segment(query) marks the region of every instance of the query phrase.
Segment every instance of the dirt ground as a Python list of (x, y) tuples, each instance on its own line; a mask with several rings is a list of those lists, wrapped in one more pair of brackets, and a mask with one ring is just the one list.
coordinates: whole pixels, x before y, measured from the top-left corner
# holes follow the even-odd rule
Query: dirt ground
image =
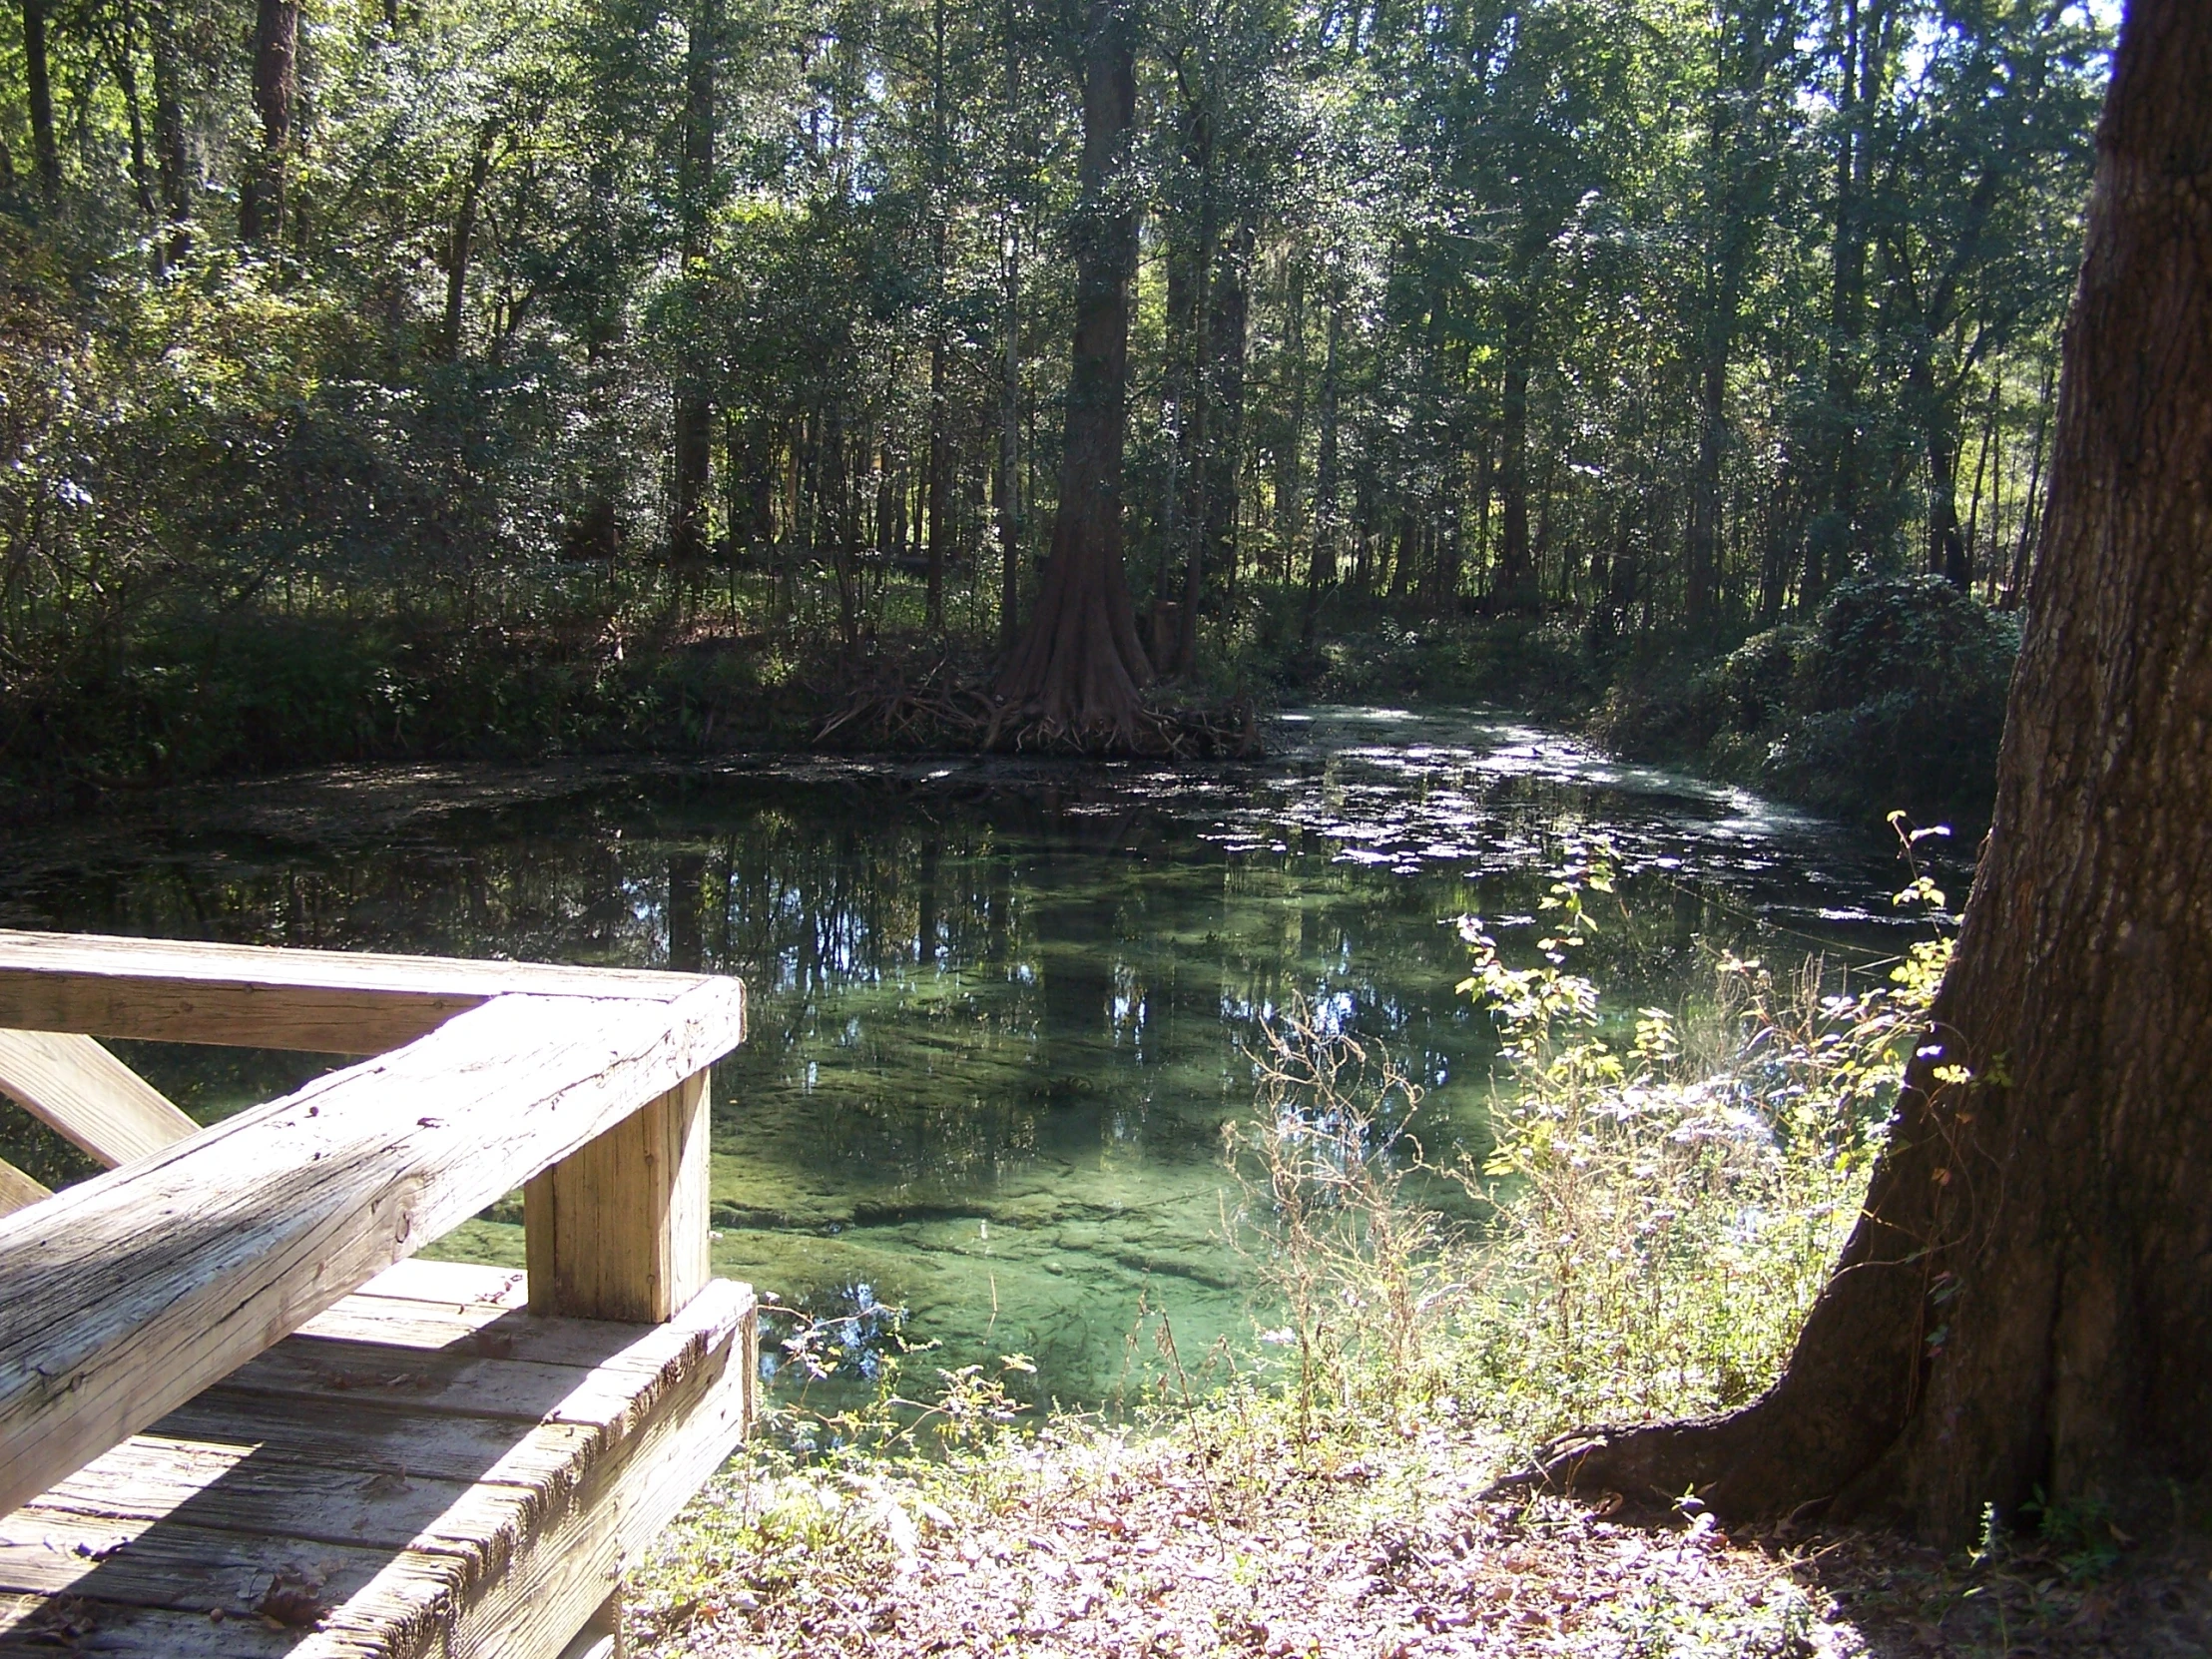
[(1882, 1533), (1730, 1536), (1706, 1516), (1662, 1528), (1625, 1524), (1583, 1504), (1484, 1500), (1487, 1460), (1442, 1442), (1384, 1456), (1236, 1472), (1173, 1441), (1105, 1442), (1039, 1451), (1019, 1477), (968, 1493), (948, 1477), (792, 1476), (771, 1492), (725, 1482), (677, 1526), (661, 1559), (641, 1574), (632, 1612), (632, 1654), (713, 1659), (831, 1654), (942, 1659), (980, 1655), (1155, 1656), (1230, 1654), (1407, 1659), (1413, 1655), (1617, 1656), (1706, 1655), (2142, 1659), (2212, 1654), (2212, 1553), (2200, 1540), (2151, 1549), (2083, 1548), (2070, 1556), (2018, 1546), (1952, 1559)]

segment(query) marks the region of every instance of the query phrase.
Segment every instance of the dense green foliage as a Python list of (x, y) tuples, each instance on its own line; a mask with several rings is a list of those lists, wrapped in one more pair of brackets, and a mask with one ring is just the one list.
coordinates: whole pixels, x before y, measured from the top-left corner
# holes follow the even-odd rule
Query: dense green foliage
[[(0, 12), (0, 720), (10, 775), (52, 787), (414, 749), (716, 742), (715, 733), (805, 730), (808, 693), (875, 659), (982, 658), (1016, 619), (1050, 529), (1065, 374), (1082, 12), (1029, 0), (393, 1), (300, 11), (293, 0), (11, 0)], [(1200, 578), (1199, 680), (1354, 690), (1385, 681), (1510, 699), (1538, 682), (1583, 698), (1756, 640), (1682, 694), (1677, 736), (1776, 781), (1859, 779), (1902, 731), (1980, 721), (2005, 634), (1979, 614), (2019, 598), (2045, 471), (2053, 367), (2106, 44), (2102, 14), (2044, 0), (1533, 0), (1426, 7), (1162, 0), (1142, 9), (1134, 191), (1141, 217), (1125, 501), (1139, 608)], [(1913, 570), (1937, 572), (1966, 602), (1901, 598), (1870, 651), (1862, 601)]]

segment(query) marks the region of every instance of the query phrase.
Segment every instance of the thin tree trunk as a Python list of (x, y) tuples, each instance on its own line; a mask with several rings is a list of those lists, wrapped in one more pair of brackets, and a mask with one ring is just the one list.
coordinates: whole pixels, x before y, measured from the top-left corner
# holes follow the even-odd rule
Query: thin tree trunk
[(926, 570), (925, 630), (933, 636), (942, 632), (944, 571), (950, 537), (946, 523), (950, 467), (947, 395), (947, 348), (943, 313), (947, 244), (947, 138), (945, 92), (946, 0), (935, 0), (932, 9), (933, 66), (932, 83), (933, 144), (931, 222), (932, 280), (934, 285), (930, 346), (928, 489), (929, 531)]
[[(1975, 554), (1983, 486), (1992, 449), (1997, 437), (2000, 377), (1992, 375), (1989, 399), (1978, 447), (1969, 498), (1969, 509), (1964, 529), (1965, 561), (1969, 571), (1976, 568)], [(1995, 559), (1988, 562), (1989, 584), (1993, 590)], [(1995, 485), (1992, 481), (1992, 526), (1996, 521)]]
[(1208, 331), (1213, 356), (1205, 371), (1213, 381), (1206, 400), (1213, 440), (1205, 455), (1203, 531), (1209, 566), (1224, 574), (1226, 593), (1233, 598), (1237, 585), (1240, 550), (1238, 534), (1244, 466), (1243, 450), (1251, 264), (1256, 232), (1249, 219), (1239, 223), (1231, 233), (1213, 292), (1215, 311)]
[(241, 200), (241, 239), (249, 244), (276, 241), (282, 232), (286, 208), (286, 179), (297, 91), (297, 0), (258, 0), (253, 83), (254, 99), (262, 130), (261, 145), (250, 161)]
[(1285, 352), (1289, 382), (1287, 401), (1287, 427), (1276, 453), (1275, 482), (1276, 581), (1288, 583), (1298, 541), (1303, 538), (1303, 439), (1306, 420), (1306, 378), (1304, 326), (1305, 272), (1302, 260), (1295, 253), (1288, 262), (1286, 307)]
[[(1020, 469), (1020, 397), (1021, 382), (1019, 223), (1009, 218), (1004, 248), (1004, 363), (1000, 413), (998, 529), (1001, 552), (1001, 584), (999, 630), (1001, 650), (1011, 650), (1018, 626), (1019, 578), (1022, 551)], [(1009, 100), (1017, 96), (1017, 85), (1009, 72)]]
[(33, 139), (34, 163), (42, 194), (50, 205), (58, 198), (60, 187), (60, 168), (54, 124), (46, 27), (48, 15), (47, 0), (22, 0), (26, 86)]
[(1204, 591), (1209, 515), (1207, 492), (1211, 477), (1212, 421), (1211, 333), (1214, 317), (1213, 289), (1218, 230), (1214, 180), (1213, 128), (1210, 116), (1202, 109), (1193, 119), (1192, 150), (1199, 163), (1201, 199), (1199, 240), (1192, 261), (1189, 295), (1190, 315), (1189, 410), (1182, 422), (1182, 457), (1185, 482), (1181, 526), (1187, 547), (1175, 672), (1188, 676), (1196, 666), (1199, 614)]
[[(687, 45), (680, 213), (680, 255), (687, 280), (695, 278), (706, 257), (715, 172), (717, 80), (721, 27), (719, 0), (695, 0)], [(673, 427), (674, 501), (670, 520), (669, 553), (671, 565), (691, 579), (706, 560), (711, 473), (712, 404), (704, 374), (688, 353), (678, 370)]]
[(488, 121), (479, 131), (452, 228), (447, 261), (447, 283), (441, 337), (442, 354), (447, 362), (457, 361), (460, 356), (467, 280), (472, 240), (480, 199), (489, 171), (495, 127)]
[(1135, 110), (1135, 29), (1127, 0), (1089, 0), (1082, 106), (1081, 201), (1071, 241), (1076, 259), (1075, 320), (1064, 446), (1051, 554), (1029, 627), (998, 682), (1002, 699), (1035, 708), (1046, 726), (1085, 740), (1131, 741), (1141, 691), (1152, 673), (1138, 637), (1123, 568), (1123, 462), (1126, 428), (1130, 280), (1136, 254), (1136, 224), (1123, 187)]
[(2027, 491), (2022, 503), (2022, 522), (2006, 578), (2001, 607), (2006, 610), (2016, 609), (2026, 590), (2030, 557), (2038, 524), (2039, 494), (2055, 374), (2054, 365), (2046, 365), (2031, 449), (2031, 462)]
[(1310, 550), (1308, 596), (1303, 637), (1309, 645), (1313, 638), (1321, 597), (1338, 582), (1340, 459), (1339, 415), (1340, 401), (1339, 381), (1343, 307), (1340, 298), (1331, 294), (1319, 404), (1319, 431), (1314, 520)]
[[(125, 105), (131, 173), (136, 203), (147, 220), (156, 221), (160, 216), (152, 167), (149, 162), (137, 72), (137, 12), (128, 0), (118, 8), (118, 32), (113, 41), (113, 70), (118, 90)], [(166, 251), (158, 240), (155, 256), (157, 271), (166, 268)]]
[(154, 100), (154, 149), (162, 202), (170, 229), (167, 256), (172, 264), (183, 259), (189, 251), (193, 190), (181, 85), (182, 66), (170, 0), (153, 0), (148, 17)]
[(1499, 487), (1502, 520), (1497, 596), (1501, 610), (1527, 609), (1535, 600), (1529, 530), (1527, 414), (1529, 369), (1524, 339), (1525, 317), (1510, 322), (1507, 330), (1508, 354), (1504, 368), (1501, 408)]
[(2212, 794), (2212, 561), (2204, 558), (2204, 526), (2212, 521), (2212, 14), (2192, 0), (2134, 0), (2113, 63), (2079, 284), (2067, 332), (2052, 481), (2002, 750), (1993, 823), (1947, 976), (1915, 1054), (1860, 1220), (1777, 1384), (1743, 1411), (1697, 1423), (1650, 1425), (1552, 1447), (1554, 1473), (1667, 1502), (1689, 1487), (1723, 1516), (1830, 1506), (1838, 1515), (1893, 1513), (1935, 1541), (1959, 1544), (2028, 1503), (2108, 1510), (2123, 1527), (2174, 1514), (2170, 1492), (2212, 1475), (2212, 1212), (2201, 1199), (2212, 1170), (2212, 1047), (2202, 1040), (2212, 989), (2212, 851), (2202, 805)]
[(1928, 569), (1963, 592), (1970, 586), (1971, 570), (1956, 513), (1955, 486), (1958, 440), (1951, 414), (1938, 391), (1926, 345), (1914, 352), (1908, 383), (1923, 412), (1925, 456), (1929, 471), (1928, 516)]

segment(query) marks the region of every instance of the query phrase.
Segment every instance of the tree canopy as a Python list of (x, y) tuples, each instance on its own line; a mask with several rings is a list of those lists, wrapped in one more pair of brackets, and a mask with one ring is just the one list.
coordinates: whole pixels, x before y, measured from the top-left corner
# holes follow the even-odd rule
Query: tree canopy
[[(1049, 0), (8, 0), (1, 22), (0, 672), (15, 731), (49, 743), (63, 706), (139, 710), (100, 741), (160, 748), (170, 683), (208, 640), (338, 627), (314, 672), (353, 675), (327, 722), (432, 720), (431, 668), (466, 653), (588, 664), (645, 614), (791, 651), (1009, 646), (1035, 602), (1060, 500), (1087, 228), (1082, 107), (1092, 8)], [(1112, 210), (1131, 226), (1122, 484), (1127, 578), (1150, 666), (1189, 677), (1273, 594), (1314, 615), (1367, 595), (1409, 617), (1546, 614), (1610, 640), (1681, 626), (1732, 635), (1812, 609), (1851, 573), (1932, 570), (1991, 605), (2019, 600), (2046, 478), (2052, 371), (2109, 41), (2100, 13), (2062, 0), (1158, 0), (1126, 12), (1134, 106)]]

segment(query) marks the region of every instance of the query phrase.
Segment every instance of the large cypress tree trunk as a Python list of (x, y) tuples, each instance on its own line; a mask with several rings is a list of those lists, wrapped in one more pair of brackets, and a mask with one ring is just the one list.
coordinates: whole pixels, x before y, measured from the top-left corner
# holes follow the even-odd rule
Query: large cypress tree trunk
[(1130, 281), (1136, 249), (1135, 215), (1127, 197), (1127, 147), (1135, 110), (1133, 21), (1124, 0), (1092, 0), (1088, 8), (1080, 176), (1083, 199), (1075, 229), (1076, 316), (1059, 492), (1050, 556), (1030, 625), (998, 682), (1001, 698), (1033, 707), (1048, 728), (1127, 741), (1133, 730), (1141, 689), (1153, 676), (1137, 634), (1123, 563), (1123, 485)]
[(2051, 490), (2002, 752), (1994, 822), (1955, 951), (1856, 1230), (1778, 1384), (1744, 1411), (1701, 1423), (1649, 1426), (1555, 1448), (1556, 1473), (1670, 1499), (1690, 1485), (1723, 1513), (1780, 1512), (1829, 1501), (1842, 1513), (1894, 1511), (1939, 1542), (1969, 1538), (1986, 1503), (2007, 1515), (2029, 1496), (2170, 1508), (2163, 1481), (2212, 1474), (2212, 13), (2195, 0), (2135, 0), (2124, 23), (2099, 142), (2084, 264), (2066, 341)]

